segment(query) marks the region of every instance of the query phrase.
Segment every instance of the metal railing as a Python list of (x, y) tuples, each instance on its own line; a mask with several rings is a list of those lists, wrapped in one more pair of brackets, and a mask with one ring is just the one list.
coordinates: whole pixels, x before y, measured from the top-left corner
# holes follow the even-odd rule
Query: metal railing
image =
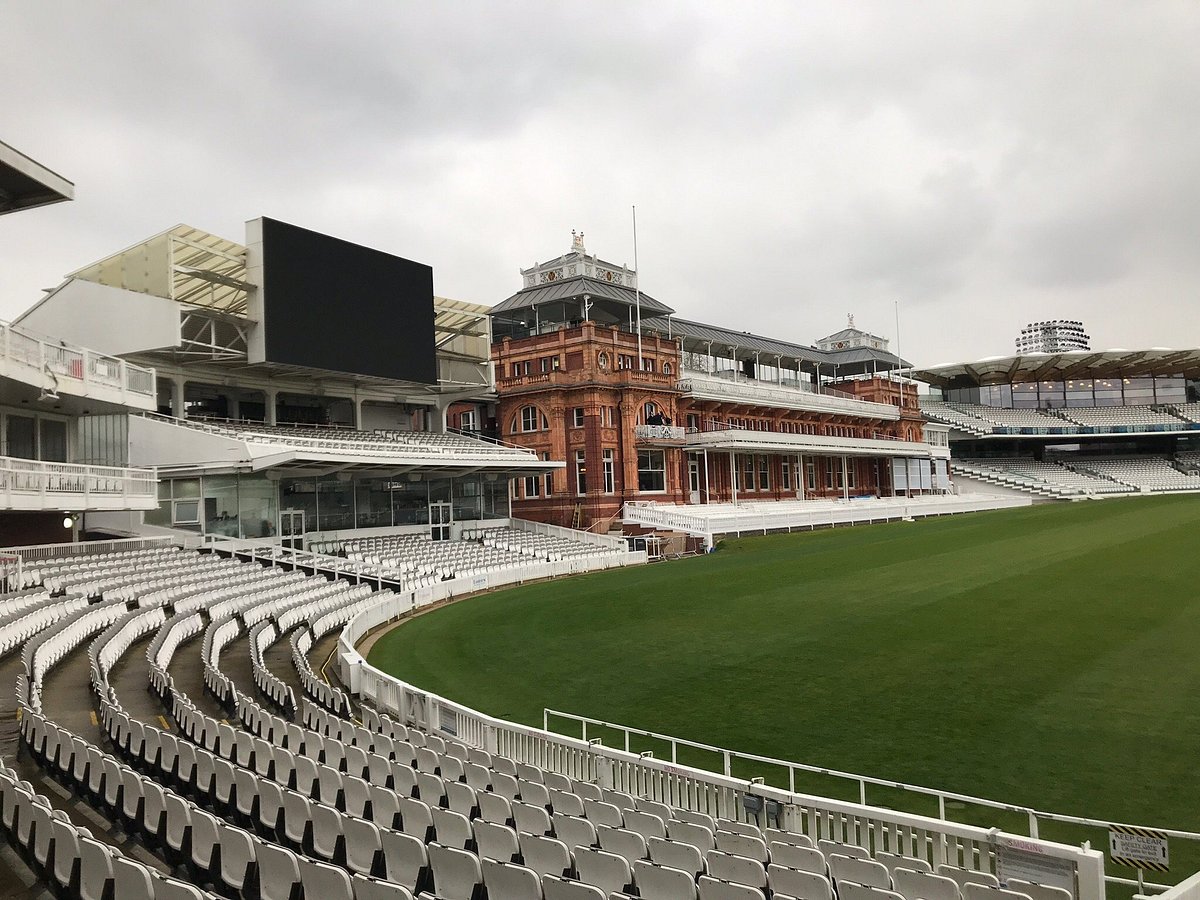
[(730, 776), (605, 746), (601, 741), (569, 737), (488, 715), (407, 683), (370, 665), (356, 652), (356, 643), (369, 632), (435, 600), (419, 596), (386, 598), (352, 617), (342, 632), (338, 655), (343, 681), (364, 700), (402, 723), (444, 733), (488, 752), (608, 788), (645, 797), (674, 806), (732, 820), (763, 823), (764, 817), (774, 826), (823, 838), (921, 859), (933, 866), (948, 864), (986, 872), (997, 871), (1007, 855), (1026, 854), (1039, 863), (1066, 867), (1076, 900), (1103, 900), (1105, 893), (1104, 857), (1096, 850), (884, 808), (792, 791), (764, 784), (761, 779)]
[(37, 560), (100, 555), (108, 553), (180, 545), (184, 542), (178, 537), (169, 535), (122, 539), (118, 539), (72, 543), (56, 543), (0, 548), (0, 555), (20, 556), (26, 562)]
[(0, 457), (0, 497), (6, 498), (11, 506), (14, 497), (20, 495), (36, 495), (59, 502), (71, 501), (69, 508), (89, 509), (93, 498), (107, 500), (119, 497), (127, 501), (157, 499), (157, 472), (152, 468), (112, 467)]
[(666, 441), (681, 441), (685, 439), (686, 431), (684, 427), (671, 425), (658, 425), (640, 424), (635, 426), (635, 437), (639, 440)]
[[(733, 777), (736, 762), (770, 766), (786, 772), (789, 792), (796, 793), (798, 773), (822, 776), (848, 782), (857, 788), (859, 804), (868, 805), (868, 785), (885, 789), (887, 794), (897, 791), (937, 800), (938, 820), (952, 821), (947, 814), (947, 803), (962, 804), (1019, 815), (1025, 818), (1029, 837), (1039, 839), (1040, 822), (1055, 822), (1107, 830), (1113, 826), (1161, 833), (1165, 837), (1200, 842), (1200, 832), (1128, 823), (1046, 811), (1024, 805), (1007, 803), (946, 790), (916, 785), (756, 754), (746, 753), (647, 730), (548, 708), (543, 709), (543, 729), (550, 732), (553, 719), (565, 720), (579, 726), (580, 740), (597, 739), (597, 728), (620, 734), (625, 753), (638, 753), (631, 739), (636, 736), (669, 745), (671, 764), (680, 762), (680, 747), (713, 755), (719, 761), (720, 773), (727, 777)], [(1128, 885), (1136, 884), (1139, 890), (1147, 887), (1166, 891), (1169, 885), (1110, 876), (1107, 881)], [(890, 795), (888, 806), (894, 806), (895, 800)], [(593, 729), (589, 739), (589, 725)]]
[(122, 359), (84, 348), (40, 337), (10, 323), (0, 322), (0, 338), (4, 357), (51, 376), (56, 380), (64, 378), (74, 382), (107, 386), (121, 391), (152, 398), (156, 396), (155, 370), (129, 363)]
[(677, 384), (679, 390), (686, 394), (743, 400), (765, 404), (779, 404), (807, 410), (864, 416), (894, 420), (900, 418), (900, 408), (894, 405), (863, 400), (849, 394), (831, 389), (817, 393), (807, 390), (753, 381), (737, 381), (706, 375), (687, 373)]
[(721, 511), (703, 514), (704, 505), (683, 507), (642, 502), (626, 502), (623, 511), (623, 521), (651, 527), (680, 531), (705, 537), (721, 534), (735, 534), (798, 529), (804, 530), (842, 525), (869, 524), (907, 518), (918, 518), (1026, 506), (1033, 502), (1031, 497), (978, 496), (974, 497), (937, 495), (914, 497), (853, 499), (849, 501), (776, 501), (749, 504), (737, 509), (721, 503)]
[(628, 548), (623, 538), (615, 537), (586, 530), (577, 530), (550, 524), (517, 518), (511, 518), (508, 525), (515, 530), (557, 537), (606, 549), (625, 552)]

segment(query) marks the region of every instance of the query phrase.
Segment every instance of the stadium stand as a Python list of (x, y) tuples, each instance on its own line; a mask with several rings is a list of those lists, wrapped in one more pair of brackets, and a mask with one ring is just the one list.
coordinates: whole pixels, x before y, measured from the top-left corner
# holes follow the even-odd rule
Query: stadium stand
[(1200, 490), (1200, 476), (1193, 472), (1180, 471), (1167, 458), (1139, 456), (1135, 457), (1082, 458), (1073, 464), (1078, 471), (1091, 473), (1129, 486), (1142, 492), (1160, 492)]
[[(44, 777), (112, 824), (98, 833), (72, 823), (57, 792), (38, 792), (11, 767), (0, 770), (4, 834), (46, 881), (80, 897), (289, 900), (428, 896), (450, 900), (600, 900), (615, 893), (642, 898), (736, 900), (773, 897), (825, 898), (862, 888), (909, 900), (929, 898), (928, 885), (969, 884), (990, 876), (987, 858), (968, 857), (937, 881), (921, 882), (931, 844), (898, 842), (868, 850), (871, 831), (847, 832), (844, 839), (764, 826), (742, 810), (736, 820), (571, 777), (534, 749), (487, 747), (450, 728), (428, 707), (397, 719), (355, 701), (316, 673), (307, 658), (356, 615), (391, 601), (391, 593), (190, 551), (164, 550), (120, 559), (135, 570), (125, 580), (109, 579), (116, 561), (97, 558), (86, 572), (73, 558), (43, 560), (36, 576), (47, 589), (7, 598), (0, 636), (9, 648), (24, 645), (17, 669), (21, 740)], [(84, 654), (99, 725), (94, 734), (65, 722), (69, 709), (46, 682), (76, 654)], [(172, 725), (165, 729), (129, 679), (141, 670)], [(290, 646), (290, 670), (278, 669), (277, 644)], [(138, 854), (125, 852), (117, 835), (136, 838)], [(74, 587), (100, 588), (88, 602)], [(965, 894), (947, 892), (936, 900), (965, 900)], [(169, 555), (171, 569), (156, 567)]]
[(994, 459), (965, 459), (952, 461), (952, 471), (972, 476), (995, 484), (1018, 489), (1040, 496), (1059, 498), (1075, 498), (1096, 495), (1129, 494), (1132, 486), (1097, 474), (1078, 471), (1058, 463), (1024, 458), (1010, 459), (998, 458)]
[(1158, 426), (1177, 429), (1181, 427), (1181, 418), (1167, 411), (1148, 406), (1126, 406), (1120, 407), (1071, 408), (1059, 410), (1062, 418), (1081, 425), (1113, 430), (1143, 426), (1153, 427)]

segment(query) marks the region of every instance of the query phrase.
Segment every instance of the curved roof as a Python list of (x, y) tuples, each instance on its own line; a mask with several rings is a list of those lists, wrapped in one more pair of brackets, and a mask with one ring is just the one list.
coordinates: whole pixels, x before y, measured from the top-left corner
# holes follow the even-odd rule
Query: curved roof
[[(529, 309), (545, 303), (580, 299), (586, 294), (592, 300), (608, 300), (633, 307), (639, 301), (635, 291), (626, 287), (615, 285), (585, 276), (575, 276), (521, 290), (490, 309), (492, 315), (518, 310)], [(671, 308), (642, 292), (639, 297), (643, 315), (663, 315), (675, 312)]]
[(940, 387), (995, 384), (1096, 377), (1138, 377), (1152, 375), (1183, 375), (1189, 377), (1200, 377), (1200, 349), (1175, 350), (1163, 348), (1154, 348), (1144, 350), (1070, 351), (1058, 353), (1039, 352), (1001, 357), (988, 357), (975, 361), (941, 365), (915, 370), (910, 374), (914, 378)]

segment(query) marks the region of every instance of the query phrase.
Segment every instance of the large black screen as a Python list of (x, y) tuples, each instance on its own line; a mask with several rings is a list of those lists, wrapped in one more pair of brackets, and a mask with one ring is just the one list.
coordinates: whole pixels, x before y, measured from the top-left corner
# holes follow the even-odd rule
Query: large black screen
[(434, 342), (433, 273), (429, 266), (271, 219), (262, 218), (263, 300), (265, 358), (269, 362), (433, 384), (437, 378)]

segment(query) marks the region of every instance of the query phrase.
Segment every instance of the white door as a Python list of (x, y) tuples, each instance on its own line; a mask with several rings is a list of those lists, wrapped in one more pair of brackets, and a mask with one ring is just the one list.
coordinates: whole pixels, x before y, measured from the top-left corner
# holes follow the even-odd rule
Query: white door
[(689, 455), (688, 462), (689, 494), (689, 502), (693, 504), (699, 504), (701, 486), (699, 460), (693, 455)]
[(305, 528), (305, 514), (303, 510), (286, 509), (280, 511), (280, 532), (282, 546), (298, 550), (303, 548)]
[(429, 506), (429, 518), (431, 533), (431, 539), (435, 541), (448, 541), (451, 537), (452, 508), (449, 502), (432, 502)]

